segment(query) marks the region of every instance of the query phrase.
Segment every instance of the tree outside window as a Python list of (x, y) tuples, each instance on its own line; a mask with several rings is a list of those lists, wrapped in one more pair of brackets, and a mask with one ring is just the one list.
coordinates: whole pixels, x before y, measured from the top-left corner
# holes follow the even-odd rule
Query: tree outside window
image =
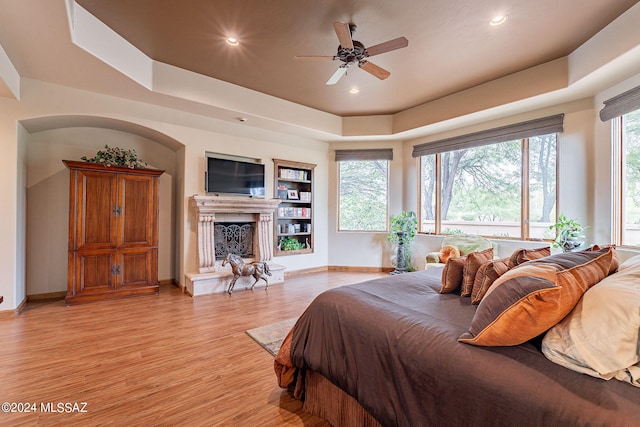
[[(543, 238), (551, 222), (555, 220), (556, 180), (556, 134), (542, 136), (481, 146), (421, 157), (421, 231), (434, 233), (436, 229), (436, 210), (440, 212), (440, 232), (444, 234), (469, 233), (490, 236), (520, 238)], [(436, 184), (440, 182), (440, 201), (436, 203)], [(436, 160), (440, 166), (440, 175), (436, 174)], [(522, 200), (529, 201), (525, 205)]]
[(340, 231), (387, 231), (387, 212), (388, 166), (389, 162), (385, 160), (350, 160), (338, 162), (339, 168), (339, 220), (338, 227)]
[(623, 168), (621, 180), (622, 180), (622, 192), (623, 196), (622, 205), (621, 238), (619, 243), (623, 245), (634, 246), (640, 246), (640, 109), (622, 116), (621, 121), (622, 131), (621, 135), (622, 143)]

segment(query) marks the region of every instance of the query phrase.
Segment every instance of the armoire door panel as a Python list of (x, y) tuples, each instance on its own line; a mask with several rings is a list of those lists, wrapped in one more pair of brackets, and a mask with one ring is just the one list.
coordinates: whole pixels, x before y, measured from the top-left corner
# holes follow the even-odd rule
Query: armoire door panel
[(100, 293), (105, 292), (114, 291), (116, 282), (115, 279), (117, 272), (116, 256), (114, 251), (88, 251), (76, 253), (76, 264), (78, 267), (75, 285), (75, 295)]
[(119, 254), (119, 261), (120, 269), (119, 282), (118, 286), (122, 288), (129, 287), (151, 286), (156, 284), (154, 281), (152, 284), (152, 259), (153, 251), (149, 249), (122, 249)]
[(83, 249), (107, 247), (116, 247), (116, 216), (113, 209), (117, 199), (117, 188), (115, 175), (106, 173), (86, 172), (79, 172), (79, 190), (83, 196), (79, 199), (79, 219), (78, 249)]
[(121, 192), (120, 199), (121, 203), (120, 228), (121, 232), (119, 234), (120, 238), (119, 245), (153, 245), (154, 203), (154, 182), (152, 178), (144, 176), (124, 176), (120, 178), (120, 183), (119, 187)]

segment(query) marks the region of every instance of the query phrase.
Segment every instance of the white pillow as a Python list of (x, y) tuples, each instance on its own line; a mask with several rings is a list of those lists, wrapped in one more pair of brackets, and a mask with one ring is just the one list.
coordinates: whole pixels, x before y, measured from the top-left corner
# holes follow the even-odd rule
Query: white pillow
[(634, 256), (629, 258), (620, 264), (618, 271), (622, 271), (628, 268), (640, 268), (640, 255), (636, 255)]
[(638, 348), (640, 324), (640, 263), (635, 260), (616, 273), (609, 276), (588, 290), (571, 313), (558, 324), (550, 329), (545, 336), (542, 343), (542, 351), (549, 360), (573, 370), (597, 377), (607, 379), (615, 378), (640, 387), (640, 358)]

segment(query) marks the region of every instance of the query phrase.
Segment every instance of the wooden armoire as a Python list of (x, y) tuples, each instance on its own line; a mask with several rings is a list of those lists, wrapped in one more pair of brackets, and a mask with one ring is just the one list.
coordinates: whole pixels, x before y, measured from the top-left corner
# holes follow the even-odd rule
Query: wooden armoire
[(152, 169), (131, 169), (124, 167), (107, 167), (93, 163), (63, 160), (70, 172), (68, 267), (68, 283), (66, 303), (70, 304), (148, 294), (157, 294), (159, 290), (157, 274), (158, 264), (158, 181), (163, 171)]

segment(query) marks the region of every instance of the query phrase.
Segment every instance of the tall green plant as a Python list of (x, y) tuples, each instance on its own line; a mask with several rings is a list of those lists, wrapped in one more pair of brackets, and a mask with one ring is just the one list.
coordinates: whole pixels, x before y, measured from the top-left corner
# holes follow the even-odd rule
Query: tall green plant
[[(411, 262), (411, 245), (417, 233), (417, 227), (418, 223), (416, 214), (412, 211), (404, 212), (391, 217), (390, 224), (390, 232), (387, 238), (390, 243), (396, 247), (402, 238), (404, 250), (405, 265), (408, 271), (413, 271), (414, 269)], [(399, 237), (398, 232), (404, 233)]]

